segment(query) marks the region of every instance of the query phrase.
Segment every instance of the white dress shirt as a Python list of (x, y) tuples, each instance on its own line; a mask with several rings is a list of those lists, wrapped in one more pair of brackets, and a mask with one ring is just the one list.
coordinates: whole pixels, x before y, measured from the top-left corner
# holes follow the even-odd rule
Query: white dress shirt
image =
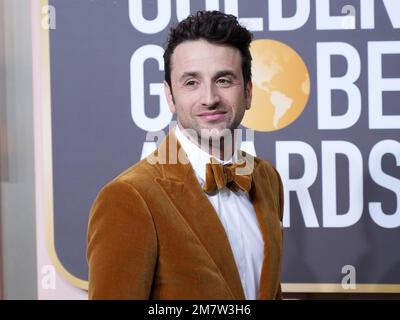
[[(264, 256), (264, 244), (258, 221), (252, 204), (247, 193), (242, 191), (234, 192), (225, 187), (214, 195), (205, 194), (213, 206), (225, 230), (232, 249), (237, 268), (240, 276), (242, 285), (246, 298), (250, 300), (254, 300), (258, 297), (261, 269)], [(210, 155), (202, 150), (185, 136), (180, 128), (176, 124), (175, 131), (176, 137), (184, 150), (195, 172), (201, 186), (205, 183), (206, 163), (210, 162)], [(232, 160), (224, 161), (216, 159), (222, 163), (228, 163)]]

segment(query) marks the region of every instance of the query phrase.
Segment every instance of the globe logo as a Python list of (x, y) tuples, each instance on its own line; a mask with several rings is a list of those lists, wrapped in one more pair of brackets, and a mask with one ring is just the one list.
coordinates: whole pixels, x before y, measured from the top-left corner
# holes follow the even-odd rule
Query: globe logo
[(258, 131), (275, 131), (283, 128), (289, 125), (297, 119), (303, 111), (307, 103), (310, 92), (310, 80), (309, 73), (305, 64), (300, 56), (291, 48), (285, 44), (274, 40), (260, 39), (252, 42), (250, 50), (253, 58), (252, 65), (253, 95), (251, 108), (246, 112), (242, 122), (243, 125)]

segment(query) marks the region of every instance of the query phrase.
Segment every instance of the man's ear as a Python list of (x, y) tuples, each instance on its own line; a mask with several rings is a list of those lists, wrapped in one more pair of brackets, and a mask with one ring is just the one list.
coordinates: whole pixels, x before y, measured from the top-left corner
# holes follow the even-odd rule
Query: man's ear
[(165, 80), (164, 82), (164, 91), (167, 101), (169, 108), (172, 113), (175, 113), (176, 111), (174, 100), (172, 93), (172, 90), (168, 83)]
[(246, 108), (247, 110), (250, 109), (252, 100), (252, 82), (250, 79), (246, 85)]

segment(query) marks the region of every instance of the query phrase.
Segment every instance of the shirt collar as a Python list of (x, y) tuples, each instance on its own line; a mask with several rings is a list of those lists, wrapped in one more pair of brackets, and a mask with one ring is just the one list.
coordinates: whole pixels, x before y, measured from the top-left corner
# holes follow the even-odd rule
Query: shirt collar
[[(175, 134), (181, 146), (184, 150), (196, 174), (205, 182), (206, 168), (206, 164), (210, 162), (211, 155), (203, 150), (187, 138), (177, 124), (175, 127)], [(216, 158), (217, 161), (223, 164), (230, 163), (232, 162), (232, 158), (224, 161)]]

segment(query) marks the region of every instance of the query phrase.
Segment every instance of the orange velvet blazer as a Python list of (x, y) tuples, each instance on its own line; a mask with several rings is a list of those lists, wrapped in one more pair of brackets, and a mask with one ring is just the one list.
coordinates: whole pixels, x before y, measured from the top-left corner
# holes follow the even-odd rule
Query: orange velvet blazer
[[(152, 155), (128, 169), (104, 187), (95, 200), (91, 210), (88, 228), (87, 257), (89, 269), (89, 299), (245, 299), (244, 293), (232, 251), (223, 226), (201, 187), (190, 163), (167, 164), (173, 155), (166, 146), (176, 144), (178, 154), (181, 149), (174, 134), (170, 133)], [(280, 273), (282, 249), (282, 232), (283, 196), (281, 180), (275, 168), (255, 156), (252, 187), (250, 193), (250, 198), (254, 207), (264, 241), (264, 254), (258, 299), (281, 299)], [(159, 155), (165, 156), (167, 163), (150, 163)]]

